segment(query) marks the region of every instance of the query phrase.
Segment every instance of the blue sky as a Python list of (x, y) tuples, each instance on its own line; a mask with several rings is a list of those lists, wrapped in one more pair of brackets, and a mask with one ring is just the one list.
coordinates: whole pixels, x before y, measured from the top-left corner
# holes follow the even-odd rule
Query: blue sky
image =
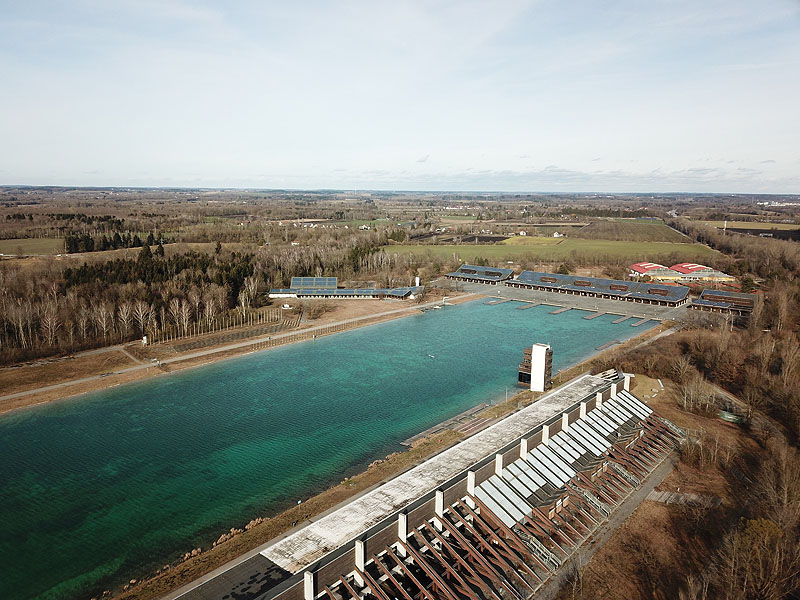
[(800, 0), (496, 1), (180, 2), (171, 0), (77, 0), (57, 2), (0, 0), (0, 184), (545, 191), (688, 191), (798, 193), (800, 185)]

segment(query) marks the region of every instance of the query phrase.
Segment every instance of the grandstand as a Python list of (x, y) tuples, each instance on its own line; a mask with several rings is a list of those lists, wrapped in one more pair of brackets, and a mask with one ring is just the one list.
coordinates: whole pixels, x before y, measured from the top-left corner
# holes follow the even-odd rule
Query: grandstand
[(572, 555), (604, 525), (612, 513), (673, 451), (685, 434), (629, 392), (629, 378), (615, 372), (608, 377), (584, 375), (542, 396), (538, 401), (273, 543), (178, 597), (184, 600), (204, 600), (222, 597), (265, 600), (365, 600), (420, 599), (475, 600), (482, 598), (517, 600), (534, 597), (554, 574), (569, 566)]
[(339, 288), (337, 277), (292, 277), (290, 288), (274, 289), (269, 290), (269, 298), (335, 299), (414, 299), (424, 291), (424, 286), (420, 286), (417, 277), (417, 285), (408, 287), (388, 288)]
[(709, 312), (714, 312), (741, 315), (749, 314), (754, 308), (757, 296), (753, 294), (729, 291), (705, 289), (702, 293), (700, 298), (693, 301), (689, 308)]
[(446, 274), (446, 278), (460, 280), (475, 283), (482, 283), (496, 285), (502, 281), (509, 279), (513, 274), (513, 269), (488, 267), (463, 264), (454, 272)]
[(667, 285), (655, 283), (628, 281), (529, 271), (524, 271), (514, 279), (506, 281), (505, 285), (510, 287), (530, 289), (574, 295), (586, 296), (640, 303), (674, 307), (684, 305), (688, 300), (688, 288), (678, 285)]

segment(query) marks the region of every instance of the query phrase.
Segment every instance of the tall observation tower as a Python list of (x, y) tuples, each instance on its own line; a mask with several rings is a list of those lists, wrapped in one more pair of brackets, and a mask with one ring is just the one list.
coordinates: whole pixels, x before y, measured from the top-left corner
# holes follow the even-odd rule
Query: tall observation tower
[(546, 344), (538, 343), (529, 348), (525, 348), (523, 362), (519, 365), (518, 380), (518, 386), (529, 388), (532, 391), (537, 391), (541, 392), (550, 388), (552, 375), (552, 350), (550, 346)]

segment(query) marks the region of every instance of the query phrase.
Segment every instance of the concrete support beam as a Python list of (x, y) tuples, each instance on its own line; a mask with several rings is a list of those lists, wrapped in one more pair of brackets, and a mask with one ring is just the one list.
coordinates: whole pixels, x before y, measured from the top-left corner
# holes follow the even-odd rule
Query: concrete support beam
[[(476, 484), (476, 475), (475, 471), (470, 470), (467, 474), (467, 492), (470, 496), (474, 496), (475, 492)], [(475, 504), (469, 497), (466, 502), (470, 508), (475, 508)]]
[(435, 496), (435, 517), (434, 522), (435, 528), (439, 531), (443, 531), (443, 526), (440, 520), (443, 518), (444, 504), (444, 492), (441, 490), (437, 490)]
[(305, 571), (304, 576), (304, 600), (314, 600), (316, 595), (315, 590), (315, 581), (314, 573), (310, 571)]
[(612, 383), (611, 388), (611, 398), (615, 397), (617, 395), (618, 391), (618, 383)]
[(503, 456), (500, 454), (495, 454), (495, 474), (502, 478), (503, 462)]
[[(406, 543), (407, 539), (408, 531), (408, 515), (405, 513), (400, 513), (398, 516), (398, 538), (401, 542)], [(406, 550), (402, 545), (398, 545), (397, 550), (399, 556), (406, 557)]]
[(580, 404), (579, 413), (579, 417), (582, 419), (586, 418), (587, 411), (586, 410), (586, 402), (581, 402)]
[(354, 579), (357, 584), (362, 587), (367, 584), (359, 574), (359, 571), (364, 573), (365, 565), (365, 543), (361, 540), (355, 540), (355, 565), (358, 570), (354, 574)]
[(597, 392), (596, 395), (596, 408), (601, 408), (603, 400), (602, 393), (603, 392)]
[(528, 448), (528, 439), (524, 437), (523, 437), (520, 442), (520, 458), (524, 460), (527, 458)]
[(569, 418), (567, 413), (563, 413), (562, 416), (562, 430), (567, 430), (569, 427)]
[(630, 382), (631, 378), (630, 374), (625, 374), (624, 377), (624, 381), (623, 388), (626, 392), (630, 390)]
[(545, 445), (549, 444), (549, 425), (545, 423), (542, 427), (542, 438), (541, 443)]

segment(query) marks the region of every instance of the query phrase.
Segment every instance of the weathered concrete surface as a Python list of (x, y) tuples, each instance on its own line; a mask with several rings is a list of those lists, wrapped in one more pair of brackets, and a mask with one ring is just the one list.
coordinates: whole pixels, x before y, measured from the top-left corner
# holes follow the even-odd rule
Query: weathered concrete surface
[(447, 481), (468, 469), (485, 457), (490, 456), (543, 423), (608, 385), (608, 381), (586, 374), (543, 396), (534, 404), (504, 419), (355, 500), (263, 550), (262, 554), (280, 567), (293, 573), (298, 573), (328, 553), (350, 542), (359, 535), (425, 494), (434, 491)]

